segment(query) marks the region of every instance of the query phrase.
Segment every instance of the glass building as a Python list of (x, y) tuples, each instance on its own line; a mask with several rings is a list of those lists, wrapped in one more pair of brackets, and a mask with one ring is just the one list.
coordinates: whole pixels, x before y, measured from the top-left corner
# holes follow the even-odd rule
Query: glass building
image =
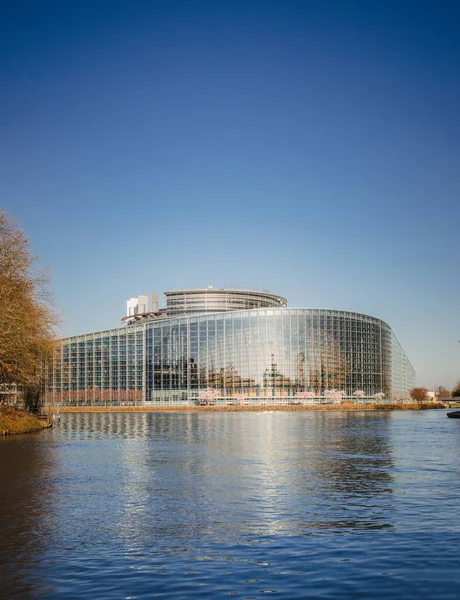
[(234, 402), (274, 404), (300, 401), (308, 397), (327, 398), (329, 390), (339, 390), (348, 398), (361, 389), (367, 398), (381, 392), (389, 399), (393, 393), (403, 393), (415, 386), (415, 372), (390, 327), (382, 320), (362, 314), (341, 310), (289, 308), (284, 298), (262, 291), (201, 289), (166, 291), (166, 308), (125, 319), (126, 324), (119, 328), (66, 338), (58, 343), (53, 367), (49, 371), (46, 400), (66, 404), (159, 403), (163, 404), (202, 403), (200, 399), (213, 397), (216, 403)]
[(285, 298), (266, 292), (250, 291), (246, 290), (216, 289), (211, 286), (205, 289), (181, 290), (169, 291), (165, 292), (166, 300), (166, 307), (165, 311), (168, 317), (196, 314), (200, 314), (204, 312), (225, 312), (237, 310), (249, 310), (247, 309), (287, 306), (287, 302)]

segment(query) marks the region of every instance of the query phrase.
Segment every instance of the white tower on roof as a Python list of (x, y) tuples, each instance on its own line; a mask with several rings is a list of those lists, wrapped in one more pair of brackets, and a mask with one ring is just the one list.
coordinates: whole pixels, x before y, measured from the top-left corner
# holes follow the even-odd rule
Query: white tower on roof
[(150, 296), (140, 295), (136, 298), (130, 298), (127, 302), (127, 317), (142, 315), (159, 310), (159, 302), (158, 295), (151, 293)]

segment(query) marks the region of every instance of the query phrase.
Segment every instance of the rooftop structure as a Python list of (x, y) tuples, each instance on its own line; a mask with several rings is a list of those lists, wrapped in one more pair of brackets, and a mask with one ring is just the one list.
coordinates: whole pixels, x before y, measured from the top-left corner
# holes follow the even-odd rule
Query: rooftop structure
[(166, 300), (166, 307), (165, 312), (168, 317), (207, 313), (222, 312), (226, 312), (238, 310), (248, 310), (257, 308), (282, 307), (287, 307), (287, 302), (285, 298), (263, 291), (262, 292), (246, 290), (215, 288), (210, 287), (203, 289), (177, 290), (170, 290), (165, 292)]
[(160, 314), (159, 303), (159, 299), (157, 294), (152, 293), (148, 296), (144, 295), (140, 295), (136, 298), (130, 298), (127, 302), (127, 315), (121, 319), (127, 324), (131, 324), (142, 319), (149, 317), (158, 317)]

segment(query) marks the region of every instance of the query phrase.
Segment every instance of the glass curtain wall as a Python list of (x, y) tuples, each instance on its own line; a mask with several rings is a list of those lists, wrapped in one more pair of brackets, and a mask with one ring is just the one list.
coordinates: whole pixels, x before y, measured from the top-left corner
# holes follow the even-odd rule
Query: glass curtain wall
[(145, 397), (145, 342), (144, 325), (138, 326), (133, 326), (68, 338), (60, 341), (56, 348), (53, 366), (48, 371), (48, 387), (45, 399), (51, 402), (76, 405), (93, 404), (98, 405), (116, 403), (141, 403)]
[(225, 312), (237, 310), (246, 310), (258, 308), (279, 307), (285, 307), (287, 303), (286, 299), (280, 296), (268, 293), (244, 290), (233, 290), (209, 288), (200, 290), (183, 290), (169, 291), (165, 292), (166, 300), (166, 307), (165, 312), (170, 317), (204, 313)]
[[(393, 349), (392, 332), (388, 325), (379, 319), (351, 312), (315, 309), (279, 309), (250, 310), (148, 321), (122, 328), (62, 340), (57, 350), (55, 364), (49, 375), (49, 399), (55, 402), (82, 404), (140, 403), (144, 402), (175, 403), (197, 399), (200, 391), (211, 386), (224, 398), (232, 398), (236, 393), (255, 399), (288, 398), (306, 390), (320, 396), (327, 389), (343, 390), (350, 397), (355, 390), (363, 390), (367, 396), (382, 392), (388, 395), (392, 387), (392, 372), (405, 356), (403, 352), (397, 356)], [(398, 374), (393, 383), (398, 386), (405, 385)]]
[(182, 397), (195, 398), (198, 390), (209, 386), (221, 391), (224, 397), (232, 396), (236, 393), (261, 398), (294, 396), (300, 391), (310, 391), (320, 396), (326, 389), (340, 389), (348, 395), (361, 388), (368, 396), (380, 392), (389, 393), (391, 383), (391, 329), (379, 319), (351, 313), (301, 309), (274, 309), (245, 311), (192, 317), (181, 320), (177, 319), (156, 324), (152, 333), (154, 350), (152, 373), (148, 387), (150, 399), (168, 399), (170, 390), (182, 390)]
[(415, 376), (415, 371), (399, 342), (393, 332), (392, 333), (392, 391), (401, 393), (408, 391), (414, 387), (416, 383)]

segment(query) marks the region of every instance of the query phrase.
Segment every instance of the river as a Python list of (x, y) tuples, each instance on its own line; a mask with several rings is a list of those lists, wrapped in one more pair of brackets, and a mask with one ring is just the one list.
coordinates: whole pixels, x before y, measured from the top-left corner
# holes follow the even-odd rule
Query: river
[(0, 440), (0, 565), (2, 597), (74, 599), (219, 598), (233, 596), (247, 600), (265, 598), (268, 593), (280, 598), (339, 599), (379, 598), (456, 599), (460, 598), (460, 420), (447, 419), (444, 410), (395, 412), (319, 412), (83, 414), (63, 414), (58, 428)]

